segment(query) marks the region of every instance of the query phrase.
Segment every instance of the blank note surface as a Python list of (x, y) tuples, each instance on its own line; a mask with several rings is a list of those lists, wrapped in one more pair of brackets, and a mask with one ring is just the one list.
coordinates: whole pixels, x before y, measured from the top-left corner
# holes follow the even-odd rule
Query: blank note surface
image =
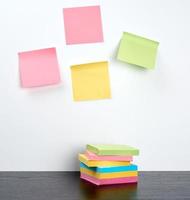
[(104, 61), (106, 62), (100, 62), (83, 64), (71, 66), (72, 79), (73, 89), (73, 97), (75, 101), (86, 100), (100, 99), (111, 98), (110, 86), (109, 77), (108, 66), (108, 62)]
[(100, 6), (88, 6), (86, 7), (65, 8), (64, 7), (63, 11), (65, 30), (65, 34), (66, 44), (71, 44), (90, 43), (103, 42), (103, 35), (102, 28), (101, 15)]
[(126, 32), (124, 32), (121, 40), (118, 52), (117, 59), (128, 63), (140, 66), (146, 68), (154, 68), (156, 60), (157, 50), (159, 43), (155, 41), (139, 36)]
[(60, 82), (60, 75), (58, 63), (56, 53), (56, 49), (54, 48), (46, 48), (48, 49), (43, 49), (24, 52), (21, 52), (17, 55), (19, 55), (19, 66), (20, 76), (21, 86), (25, 88), (36, 87), (57, 84)]

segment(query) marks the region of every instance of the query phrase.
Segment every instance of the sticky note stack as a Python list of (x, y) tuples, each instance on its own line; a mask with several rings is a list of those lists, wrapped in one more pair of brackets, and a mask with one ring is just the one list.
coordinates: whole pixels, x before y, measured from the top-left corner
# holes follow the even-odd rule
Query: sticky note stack
[(139, 150), (130, 146), (126, 145), (98, 145), (88, 144), (86, 148), (86, 152), (83, 154), (79, 154), (80, 168), (80, 176), (81, 178), (90, 182), (96, 185), (106, 185), (113, 184), (130, 183), (134, 183), (138, 181), (138, 176), (137, 165), (132, 164), (133, 156), (137, 155), (139, 154)]

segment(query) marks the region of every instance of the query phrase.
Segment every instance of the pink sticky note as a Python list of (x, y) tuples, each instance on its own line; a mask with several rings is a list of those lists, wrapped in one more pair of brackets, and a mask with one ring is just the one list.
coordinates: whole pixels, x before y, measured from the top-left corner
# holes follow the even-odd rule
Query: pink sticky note
[(100, 6), (88, 6), (86, 7), (66, 8), (63, 9), (63, 11), (65, 30), (66, 44), (71, 44), (90, 43), (103, 42), (103, 35), (102, 28), (101, 15)]
[(88, 151), (85, 152), (86, 157), (90, 160), (106, 161), (132, 161), (133, 159), (133, 157), (131, 156), (104, 156), (96, 155), (95, 153)]
[(119, 178), (103, 179), (98, 179), (83, 173), (81, 173), (80, 176), (80, 178), (90, 182), (96, 185), (104, 185), (117, 184), (132, 183), (136, 183), (138, 182), (138, 178), (137, 176), (133, 177), (125, 177)]
[(48, 49), (43, 49), (31, 51), (23, 52), (18, 53), (19, 57), (19, 64), (20, 76), (21, 86), (26, 88), (35, 87), (57, 84), (60, 82), (60, 75), (58, 63), (56, 53), (56, 49), (54, 48), (46, 48)]

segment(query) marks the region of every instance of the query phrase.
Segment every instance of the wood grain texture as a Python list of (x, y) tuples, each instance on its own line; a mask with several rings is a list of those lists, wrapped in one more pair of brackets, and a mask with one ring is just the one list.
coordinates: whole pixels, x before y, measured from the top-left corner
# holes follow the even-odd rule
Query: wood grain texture
[(190, 199), (190, 172), (140, 172), (139, 184), (128, 184), (120, 185), (104, 186), (98, 187), (79, 179), (79, 172), (0, 172), (0, 200), (124, 200), (131, 199), (129, 200), (138, 199), (144, 200), (165, 199), (169, 200), (180, 199)]

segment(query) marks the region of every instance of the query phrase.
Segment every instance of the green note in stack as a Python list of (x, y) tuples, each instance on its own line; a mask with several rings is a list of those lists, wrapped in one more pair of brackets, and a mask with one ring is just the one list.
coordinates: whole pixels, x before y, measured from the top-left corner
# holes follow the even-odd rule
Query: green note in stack
[(92, 144), (88, 144), (87, 146), (87, 150), (88, 150), (98, 155), (127, 155), (125, 156), (129, 155), (136, 156), (134, 155), (139, 155), (139, 150), (133, 147), (126, 145), (108, 145), (98, 144), (100, 145)]

